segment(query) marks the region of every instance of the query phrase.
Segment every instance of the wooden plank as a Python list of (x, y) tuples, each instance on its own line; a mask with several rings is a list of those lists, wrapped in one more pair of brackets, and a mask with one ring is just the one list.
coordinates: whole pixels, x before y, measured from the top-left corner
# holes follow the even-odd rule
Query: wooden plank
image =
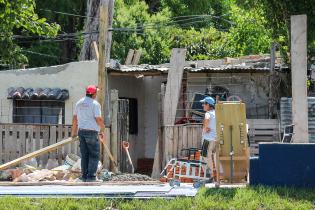
[(177, 48), (172, 50), (172, 55), (170, 61), (170, 68), (168, 72), (168, 76), (165, 95), (164, 99), (163, 118), (164, 122), (163, 125), (174, 125), (176, 116), (177, 107), (180, 95), (180, 92), (183, 74), (184, 68), (185, 63), (186, 49), (181, 49)]
[[(105, 131), (105, 143), (108, 148), (110, 148), (111, 134), (110, 128), (107, 128), (106, 126)], [(110, 160), (107, 155), (103, 155), (103, 167), (107, 169), (110, 169)], [(106, 154), (105, 147), (106, 146), (102, 145), (103, 150), (103, 154)]]
[(188, 147), (188, 140), (187, 127), (185, 126), (183, 126), (183, 132), (182, 136), (183, 140), (183, 148), (181, 149), (187, 149)]
[(20, 148), (20, 151), (21, 153), (18, 155), (22, 156), (26, 154), (26, 126), (24, 125), (20, 125), (19, 132), (19, 134), (20, 142), (19, 142), (21, 150)]
[(95, 53), (97, 61), (99, 60), (99, 52), (98, 47), (96, 41), (93, 41), (93, 46)]
[[(64, 134), (64, 138), (68, 138), (71, 137), (71, 133), (69, 131), (69, 126), (63, 126)], [(69, 145), (65, 145), (64, 150), (66, 155), (71, 153), (71, 145), (73, 144), (67, 144)]]
[(277, 136), (279, 132), (276, 130), (253, 130), (253, 136), (260, 135), (273, 136)]
[(5, 130), (4, 145), (5, 158), (4, 158), (6, 163), (7, 162), (10, 160), (11, 160), (11, 149), (10, 145), (11, 141), (10, 131), (10, 127), (9, 125), (5, 125)]
[(78, 140), (78, 138), (69, 138), (58, 142), (59, 143), (54, 144), (49, 146), (33, 152), (21, 157), (9, 162), (4, 164), (0, 166), (0, 170), (3, 170), (16, 165), (26, 160), (37, 157), (41, 155), (57, 149), (63, 146)]
[(18, 153), (19, 147), (18, 149), (17, 133), (17, 127), (15, 126), (10, 126), (11, 132), (12, 130), (12, 135), (10, 144), (11, 150), (10, 148), (11, 154), (11, 159), (16, 159), (18, 157)]
[[(43, 136), (42, 140), (42, 144), (41, 148), (43, 148), (49, 146), (49, 130), (50, 132), (49, 126), (43, 126), (42, 128)], [(46, 165), (48, 161), (48, 153), (47, 153), (43, 155), (41, 159), (42, 159), (42, 165), (45, 166), (46, 166)]]
[[(61, 125), (59, 125), (56, 127), (57, 131), (57, 142), (61, 141), (63, 138), (63, 126)], [(62, 162), (63, 158), (63, 148), (61, 147), (59, 147), (57, 151), (57, 155), (58, 163), (61, 164), (62, 164), (63, 160)]]
[(178, 129), (178, 144), (177, 157), (182, 157), (181, 151), (183, 148), (183, 126), (179, 126)]
[(193, 140), (192, 127), (187, 127), (187, 140), (188, 146), (187, 144), (188, 148), (190, 148), (194, 147), (193, 144)]
[[(111, 139), (110, 146), (110, 151), (114, 158), (115, 162), (117, 162), (118, 154), (118, 135), (117, 137), (118, 131), (118, 90), (111, 90), (111, 98), (110, 96), (111, 104), (111, 126), (111, 136), (110, 141)], [(112, 162), (111, 164), (112, 170), (114, 166)]]
[(32, 143), (33, 135), (33, 126), (27, 125), (26, 128), (26, 147), (25, 145), (26, 149), (25, 152), (27, 153), (31, 153), (33, 150), (33, 143), (32, 145), (33, 141)]
[(133, 49), (129, 49), (125, 62), (125, 65), (130, 65), (131, 64), (134, 53), (134, 50)]
[[(56, 137), (57, 130), (56, 126), (50, 126), (50, 134), (49, 145), (57, 143), (57, 135)], [(57, 157), (56, 151), (51, 152), (49, 154), (49, 158), (56, 159)]]
[(173, 129), (173, 144), (172, 155), (171, 153), (172, 157), (177, 158), (178, 156), (178, 126), (174, 126)]
[[(41, 130), (40, 126), (34, 126), (35, 138), (36, 139), (33, 139), (34, 144), (35, 142), (35, 147), (33, 151), (36, 151), (40, 149), (41, 148), (40, 135)], [(40, 162), (40, 158), (38, 158), (40, 157), (36, 158), (38, 165), (42, 164)]]
[(141, 51), (139, 50), (135, 50), (133, 58), (131, 63), (133, 64), (131, 65), (138, 65), (140, 60), (141, 55)]

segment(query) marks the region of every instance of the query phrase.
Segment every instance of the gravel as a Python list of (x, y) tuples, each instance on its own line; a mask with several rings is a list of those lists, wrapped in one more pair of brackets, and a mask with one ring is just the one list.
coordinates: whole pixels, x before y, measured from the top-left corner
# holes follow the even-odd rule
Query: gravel
[(112, 175), (110, 179), (108, 180), (111, 181), (155, 181), (157, 180), (153, 179), (150, 177), (149, 176), (135, 173), (136, 174), (122, 174)]

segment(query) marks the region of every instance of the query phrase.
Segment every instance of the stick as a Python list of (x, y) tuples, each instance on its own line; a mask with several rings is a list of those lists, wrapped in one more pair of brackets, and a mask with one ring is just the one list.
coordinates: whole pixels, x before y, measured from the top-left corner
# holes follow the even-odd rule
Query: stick
[(105, 138), (104, 137), (100, 137), (100, 140), (104, 147), (106, 152), (111, 160), (114, 166), (114, 173), (118, 173), (119, 169), (118, 171), (118, 165), (110, 151), (105, 142)]
[(24, 161), (41, 155), (52, 151), (57, 149), (67, 144), (74, 142), (78, 140), (78, 137), (74, 138), (71, 137), (51, 145), (43, 148), (41, 149), (28, 154), (16, 159), (4, 164), (0, 166), (0, 170), (3, 170), (16, 165)]

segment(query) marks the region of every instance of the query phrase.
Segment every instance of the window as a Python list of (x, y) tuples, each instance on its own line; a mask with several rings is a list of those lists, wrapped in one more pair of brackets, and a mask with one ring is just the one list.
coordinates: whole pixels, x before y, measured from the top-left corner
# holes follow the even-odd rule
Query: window
[(65, 120), (64, 116), (65, 114), (65, 103), (62, 101), (51, 101), (45, 100), (47, 101), (35, 100), (32, 101), (28, 100), (13, 100), (13, 123), (19, 123), (42, 124), (64, 124)]

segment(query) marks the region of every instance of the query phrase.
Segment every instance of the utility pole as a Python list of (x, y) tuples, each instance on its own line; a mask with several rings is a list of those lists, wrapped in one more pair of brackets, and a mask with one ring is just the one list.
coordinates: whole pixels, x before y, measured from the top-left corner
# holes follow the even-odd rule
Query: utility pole
[(99, 87), (98, 102), (100, 103), (103, 116), (105, 113), (105, 96), (107, 91), (106, 88), (107, 77), (106, 62), (107, 59), (106, 50), (108, 31), (108, 10), (109, 0), (101, 0), (100, 3), (100, 9), (99, 30), (99, 50), (98, 71), (98, 89)]

